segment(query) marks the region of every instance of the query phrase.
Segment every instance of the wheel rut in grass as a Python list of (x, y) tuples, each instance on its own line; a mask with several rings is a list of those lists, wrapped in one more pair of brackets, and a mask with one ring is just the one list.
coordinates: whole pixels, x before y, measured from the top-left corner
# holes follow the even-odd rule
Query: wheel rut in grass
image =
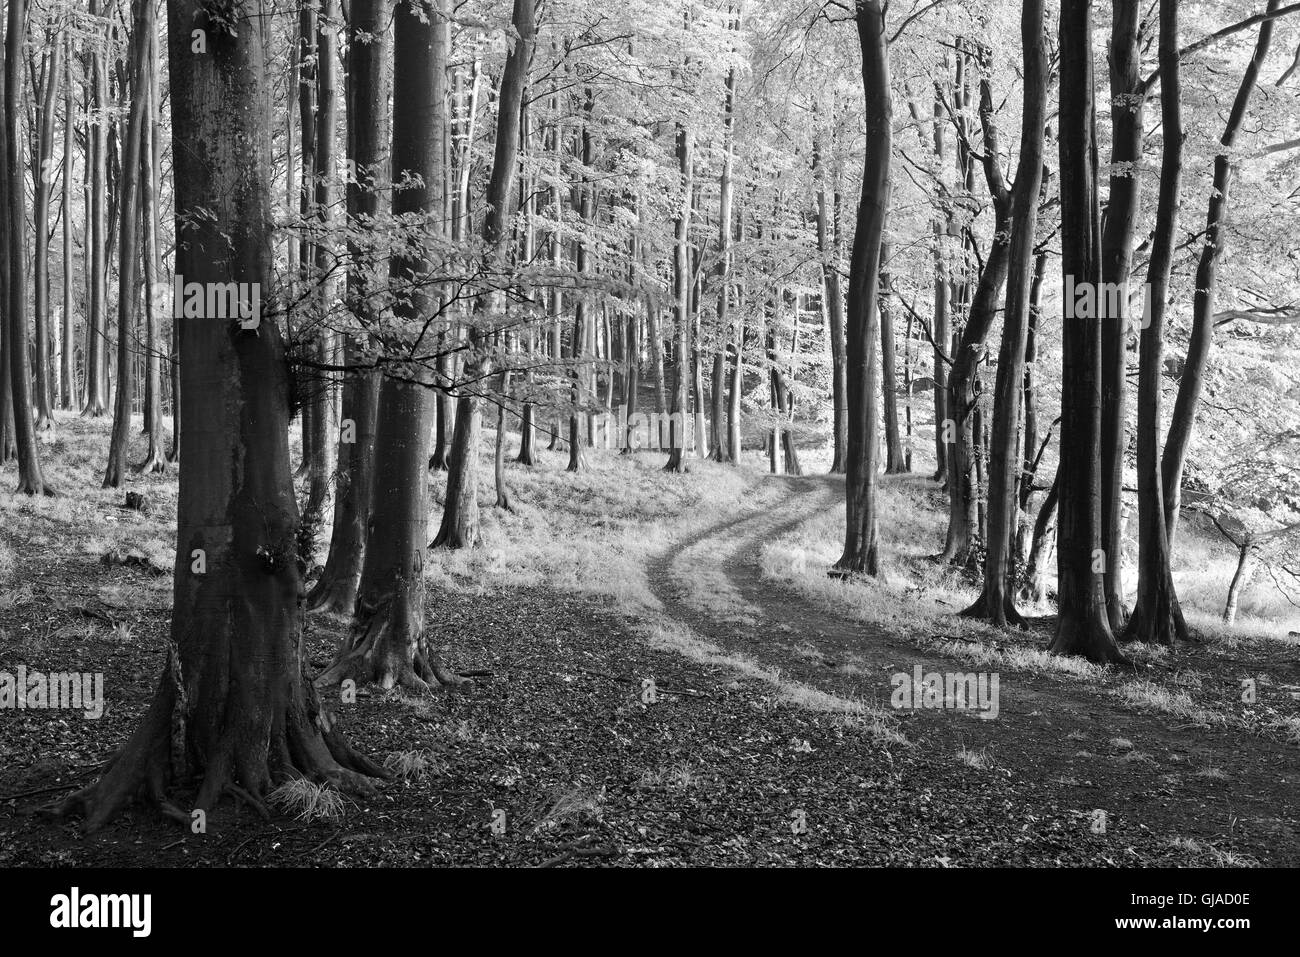
[[(729, 515), (669, 549), (648, 568), (649, 585), (670, 618), (727, 654), (747, 657), (785, 681), (894, 713), (915, 746), (956, 753), (987, 753), (998, 767), (1041, 783), (1044, 800), (1089, 804), (1112, 815), (1129, 815), (1160, 833), (1252, 846), (1250, 854), (1273, 864), (1300, 860), (1300, 814), (1293, 796), (1300, 777), (1300, 748), (1234, 728), (1195, 729), (1174, 715), (1127, 709), (1093, 681), (1001, 669), (997, 720), (979, 720), (975, 712), (933, 709), (892, 711), (892, 674), (998, 671), (997, 665), (976, 666), (923, 650), (906, 635), (851, 618), (763, 572), (764, 548), (842, 501), (843, 481), (833, 476), (800, 477), (771, 476), (756, 480), (747, 491), (744, 512)], [(1051, 633), (1038, 623), (1038, 646), (1045, 647)], [(847, 581), (846, 589), (871, 586)]]

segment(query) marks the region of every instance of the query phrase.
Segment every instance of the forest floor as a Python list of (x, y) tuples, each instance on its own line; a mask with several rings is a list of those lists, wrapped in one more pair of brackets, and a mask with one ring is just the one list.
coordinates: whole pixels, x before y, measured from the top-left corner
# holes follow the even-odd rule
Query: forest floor
[[(590, 473), (567, 475), (556, 452), (538, 469), (510, 468), (517, 509), (506, 516), (484, 507), (484, 548), (430, 557), (428, 623), (432, 639), (459, 671), (480, 673), (466, 690), (425, 697), (363, 690), (355, 704), (338, 705), (343, 727), (362, 751), (390, 762), (396, 773), (370, 800), (319, 803), (303, 818), (285, 808), (269, 822), (224, 805), (198, 836), (141, 807), (89, 838), (72, 821), (49, 822), (32, 812), (88, 779), (133, 728), (151, 698), (169, 622), (175, 475), (132, 478), (152, 503), (146, 514), (118, 508), (123, 492), (97, 488), (107, 427), (68, 418), (47, 450), (61, 498), (32, 501), (0, 493), (0, 668), (104, 672), (107, 707), (98, 721), (73, 712), (0, 711), (0, 866), (690, 865), (1294, 865), (1300, 861), (1300, 654), (1285, 628), (1203, 629), (1204, 642), (1165, 652), (1139, 652), (1134, 674), (1044, 656), (1052, 620), (1039, 616), (1028, 632), (1000, 632), (951, 614), (974, 594), (962, 572), (932, 562), (940, 504), (934, 484), (915, 477), (886, 479), (881, 531), (891, 575), (888, 584), (827, 579), (843, 517), (841, 478), (775, 476), (695, 462), (686, 476), (663, 475), (660, 455), (594, 453)], [(894, 709), (892, 676), (980, 671), (1000, 678), (996, 718), (973, 709)], [(309, 615), (306, 637), (313, 666), (327, 663), (344, 622)], [(1242, 701), (1245, 679), (1254, 681), (1256, 700)]]

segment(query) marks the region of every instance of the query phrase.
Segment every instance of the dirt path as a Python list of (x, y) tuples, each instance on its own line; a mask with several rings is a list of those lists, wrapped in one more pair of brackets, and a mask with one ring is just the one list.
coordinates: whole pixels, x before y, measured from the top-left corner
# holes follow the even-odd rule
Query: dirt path
[[(1120, 822), (1174, 840), (1189, 839), (1268, 864), (1295, 864), (1300, 858), (1296, 785), (1300, 780), (1300, 748), (1231, 728), (1208, 730), (1187, 727), (1180, 717), (1128, 710), (1095, 685), (1076, 678), (1001, 672), (999, 718), (979, 721), (973, 713), (949, 710), (898, 711), (907, 736), (919, 748), (952, 756), (952, 770), (961, 775), (982, 773), (958, 758), (958, 752), (981, 754), (990, 766), (1025, 784), (1046, 809), (1082, 811), (1090, 827), (1104, 809), (1109, 832)], [(769, 477), (756, 481), (748, 498), (750, 513), (726, 518), (661, 557), (648, 572), (652, 588), (671, 618), (729, 652), (743, 654), (789, 679), (844, 698), (875, 702), (889, 710), (890, 675), (900, 672), (970, 672), (974, 667), (930, 654), (903, 638), (839, 616), (762, 574), (762, 547), (839, 501), (843, 482), (829, 477)]]

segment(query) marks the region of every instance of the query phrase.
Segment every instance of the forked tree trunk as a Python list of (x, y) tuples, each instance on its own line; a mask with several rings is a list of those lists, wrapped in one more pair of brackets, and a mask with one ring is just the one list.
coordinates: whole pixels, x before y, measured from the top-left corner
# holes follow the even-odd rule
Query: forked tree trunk
[[(174, 607), (167, 665), (148, 712), (97, 782), (62, 801), (55, 813), (83, 812), (86, 830), (96, 830), (136, 797), (146, 798), (189, 827), (193, 816), (166, 801), (167, 785), (199, 781), (189, 807), (210, 813), (224, 795), (263, 810), (271, 788), (300, 777), (362, 793), (371, 791), (367, 776), (384, 772), (352, 750), (304, 677), (301, 626), (302, 575), (295, 545), (298, 517), (290, 470), (288, 436), (289, 395), (283, 341), (275, 323), (264, 321), (256, 332), (242, 330), (237, 322), (192, 317), (179, 320), (187, 420), (197, 426), (184, 432), (179, 499)], [(190, 283), (256, 283), (269, 295), (273, 289), (270, 130), (260, 30), (243, 28), (233, 36), (210, 18), (202, 0), (169, 0), (170, 74), (178, 230), (185, 227), (187, 239), (176, 251), (177, 267)], [(232, 0), (235, 22), (256, 22), (268, 13), (261, 0)], [(209, 55), (191, 53), (191, 30), (206, 30)]]
[[(1017, 482), (1021, 477), (1022, 458), (1017, 443), (1035, 269), (1034, 245), (1043, 169), (1044, 132), (1050, 69), (1044, 31), (1044, 0), (1025, 0), (1022, 7), (1021, 32), (1024, 84), (1020, 154), (1011, 198), (1009, 263), (1006, 305), (995, 385), (989, 478), (986, 548), (981, 595), (964, 614), (985, 618), (1000, 626), (1025, 624), (1015, 607), (1015, 539), (1017, 508)], [(986, 154), (995, 151), (986, 143)]]
[[(364, 563), (352, 629), (332, 664), (316, 680), (317, 686), (330, 686), (347, 679), (422, 692), (437, 684), (459, 684), (463, 681), (447, 670), (429, 647), (424, 631), (425, 603), (424, 560), (427, 539), (428, 465), (432, 400), (431, 382), (413, 381), (420, 373), (414, 368), (402, 376), (385, 376), (380, 387), (375, 444), (374, 494)], [(394, 102), (391, 152), (393, 181), (405, 184), (392, 194), (393, 215), (425, 214), (442, 209), (441, 185), (446, 125), (444, 47), (438, 41), (438, 22), (447, 16), (441, 0), (423, 0), (417, 8), (406, 2), (393, 4), (394, 75), (410, 85)], [(424, 322), (438, 307), (438, 292), (424, 277), (438, 268), (426, 251), (418, 250), (391, 259), (391, 281), (401, 291), (393, 312), (399, 322), (411, 326)]]
[[(1108, 623), (1104, 592), (1104, 557), (1101, 546), (1101, 335), (1096, 319), (1075, 317), (1063, 320), (1062, 405), (1058, 540), (1058, 624), (1049, 652), (1064, 655), (1081, 655), (1097, 663), (1125, 661)], [(1095, 287), (1101, 275), (1100, 238), (1097, 179), (1091, 0), (1062, 0), (1059, 31), (1061, 52), (1059, 141), (1062, 221), (1062, 269), (1065, 282)]]
[(970, 307), (967, 320), (952, 358), (952, 367), (948, 375), (945, 407), (949, 416), (942, 424), (947, 440), (947, 465), (949, 520), (945, 544), (939, 560), (963, 567), (970, 561), (972, 545), (979, 530), (977, 507), (976, 451), (977, 369), (984, 356), (986, 340), (997, 316), (997, 306), (1009, 269), (1012, 200), (1005, 184), (999, 156), (991, 90), (986, 79), (980, 86), (980, 112), (984, 134), (984, 161), (985, 177), (993, 200), (995, 220), (993, 240)]
[(876, 474), (879, 455), (876, 362), (880, 252), (889, 205), (890, 166), (892, 147), (892, 112), (887, 45), (882, 5), (878, 0), (861, 0), (857, 6), (856, 22), (862, 57), (866, 133), (863, 182), (850, 267), (847, 318), (847, 397), (846, 528), (844, 552), (834, 567), (839, 574), (863, 573), (884, 577), (878, 539)]

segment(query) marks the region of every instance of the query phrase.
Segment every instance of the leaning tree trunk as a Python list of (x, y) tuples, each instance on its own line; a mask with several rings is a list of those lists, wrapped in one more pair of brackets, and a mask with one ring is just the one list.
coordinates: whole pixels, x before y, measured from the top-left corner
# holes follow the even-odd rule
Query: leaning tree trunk
[[(513, 184), (519, 151), (521, 108), (536, 34), (534, 0), (514, 0), (513, 25), (518, 35), (507, 57), (498, 95), (498, 120), (492, 172), (489, 181), (483, 231), (489, 272), (501, 268), (508, 246), (513, 194)], [(431, 547), (473, 547), (480, 539), (477, 494), (482, 399), (477, 393), (491, 370), (485, 330), (471, 326), (464, 376), (469, 387), (462, 389), (457, 401), (455, 434), (451, 450), (446, 495), (441, 525)], [(491, 311), (488, 293), (476, 303), (477, 319)]]
[[(302, 777), (362, 793), (371, 790), (366, 775), (382, 776), (383, 771), (351, 750), (304, 676), (301, 624), (302, 574), (296, 548), (298, 517), (290, 469), (288, 436), (289, 392), (283, 340), (274, 321), (243, 331), (239, 323), (209, 318), (179, 319), (186, 422), (179, 493), (175, 595), (168, 659), (157, 692), (142, 721), (96, 783), (70, 796), (56, 808), (57, 813), (84, 812), (87, 831), (97, 829), (135, 797), (144, 797), (189, 827), (193, 815), (166, 802), (167, 785), (198, 780), (197, 793), (187, 804), (209, 813), (226, 794), (261, 810), (273, 787)], [(260, 30), (242, 28), (232, 35), (223, 21), (212, 21), (202, 0), (169, 0), (170, 71), (177, 225), (188, 238), (176, 251), (177, 268), (189, 283), (257, 283), (267, 299), (273, 298), (270, 131)], [(268, 13), (261, 0), (232, 0), (234, 22), (256, 22)], [(191, 54), (191, 30), (206, 30), (209, 55)]]
[(991, 89), (986, 79), (980, 86), (980, 114), (983, 126), (985, 178), (993, 200), (995, 221), (992, 244), (968, 311), (968, 318), (952, 357), (952, 366), (947, 379), (946, 409), (949, 417), (942, 424), (947, 437), (947, 466), (949, 521), (944, 550), (938, 559), (964, 568), (970, 562), (973, 542), (979, 527), (976, 505), (976, 435), (974, 429), (978, 402), (977, 367), (983, 356), (986, 340), (997, 316), (997, 306), (1009, 269), (1011, 197), (1005, 184), (999, 157)]
[[(1104, 555), (1101, 548), (1101, 335), (1095, 319), (1066, 317), (1063, 324), (1061, 450), (1059, 472), (1058, 567), (1058, 623), (1049, 651), (1061, 655), (1081, 655), (1097, 663), (1124, 661), (1109, 625), (1104, 595)], [(1091, 0), (1062, 0), (1059, 31), (1061, 56), (1059, 146), (1061, 186), (1063, 279), (1077, 288), (1089, 284), (1095, 290), (1101, 274), (1093, 63)]]
[(25, 179), (23, 167), (24, 53), (28, 12), (26, 0), (10, 0), (5, 40), (4, 83), (4, 127), (5, 187), (2, 207), (5, 218), (8, 281), (7, 294), (7, 346), (13, 418), (13, 435), (18, 463), (18, 492), (31, 495), (54, 494), (43, 475), (38, 455), (31, 398), (30, 369), (27, 346), (26, 250)]
[[(356, 175), (348, 179), (347, 194), (351, 263), (346, 280), (351, 309), (364, 329), (378, 329), (381, 318), (376, 302), (384, 279), (377, 270), (363, 266), (374, 237), (371, 225), (383, 210), (385, 193), (381, 186), (386, 170), (387, 139), (389, 135), (387, 74), (388, 26), (392, 12), (392, 0), (353, 0), (349, 22), (347, 109), (349, 162)], [(344, 383), (336, 472), (336, 495), (328, 555), (321, 574), (308, 597), (308, 608), (347, 615), (355, 610), (367, 543), (367, 529), (373, 495), (376, 421), (380, 387), (378, 374), (368, 369), (350, 371)], [(360, 357), (359, 342), (351, 335), (344, 342), (345, 365), (354, 366)]]
[[(1018, 439), (1035, 264), (1034, 243), (1043, 172), (1044, 128), (1046, 117), (1050, 66), (1046, 47), (1043, 0), (1026, 0), (1022, 6), (1021, 31), (1024, 71), (1021, 147), (1011, 200), (1009, 264), (1005, 315), (995, 383), (988, 494), (988, 513), (982, 594), (965, 614), (986, 618), (998, 626), (1025, 624), (1015, 607), (1015, 539), (1017, 508), (1017, 481), (1022, 478)], [(995, 152), (986, 144), (986, 153)], [(982, 97), (982, 112), (987, 101)]]
[[(1223, 227), (1229, 210), (1231, 186), (1235, 164), (1231, 155), (1261, 69), (1270, 48), (1273, 31), (1273, 19), (1261, 23), (1254, 51), (1240, 84), (1220, 142), (1223, 149), (1216, 155), (1203, 244), (1195, 277), (1192, 332), (1161, 461), (1166, 529), (1172, 548), (1180, 509), (1182, 476), (1190, 444), (1214, 330), (1214, 310), (1218, 266), (1224, 242)], [(1267, 13), (1275, 13), (1282, 0), (1269, 0)]]
[(1177, 0), (1161, 0), (1159, 50), (1163, 147), (1155, 234), (1147, 275), (1147, 312), (1141, 328), (1137, 417), (1137, 465), (1139, 532), (1138, 586), (1136, 599), (1123, 639), (1170, 645), (1176, 636), (1186, 639), (1187, 632), (1172, 580), (1169, 539), (1160, 469), (1159, 431), (1161, 419), (1164, 331), (1170, 275), (1178, 226), (1184, 133), (1182, 114)]
[(136, 285), (139, 250), (137, 246), (140, 218), (139, 174), (142, 164), (144, 129), (148, 108), (147, 62), (150, 38), (154, 28), (154, 5), (152, 0), (133, 0), (133, 20), (130, 76), (131, 92), (126, 139), (123, 145), (118, 217), (121, 233), (118, 246), (119, 262), (117, 388), (113, 426), (103, 488), (118, 488), (125, 482), (135, 379), (131, 345), (138, 315)]
[(887, 46), (881, 0), (860, 0), (855, 18), (862, 55), (866, 136), (863, 182), (851, 259), (846, 322), (847, 358), (848, 437), (846, 471), (846, 530), (844, 551), (834, 568), (842, 574), (862, 573), (884, 577), (878, 539), (876, 474), (879, 455), (876, 362), (880, 254), (889, 203), (892, 142), (892, 113)]

